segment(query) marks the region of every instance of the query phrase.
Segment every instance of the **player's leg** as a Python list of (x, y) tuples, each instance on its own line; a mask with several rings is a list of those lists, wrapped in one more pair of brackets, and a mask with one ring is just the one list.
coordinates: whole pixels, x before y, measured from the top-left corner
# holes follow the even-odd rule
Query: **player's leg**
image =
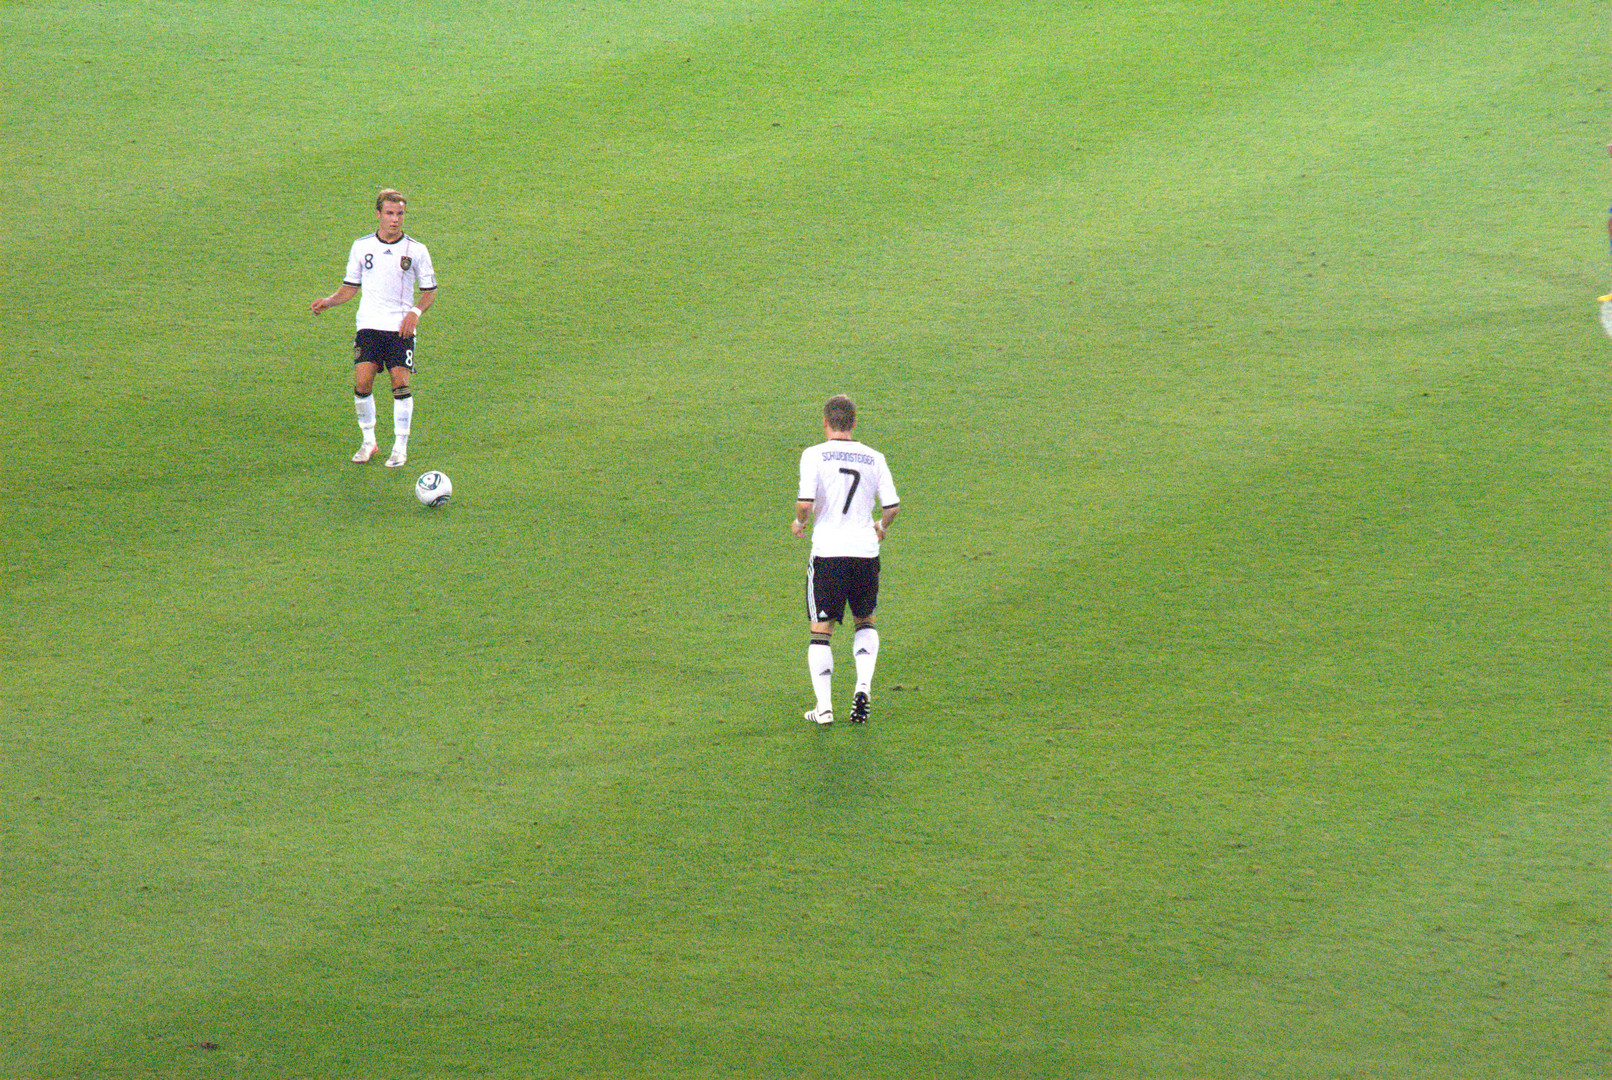
[(361, 446), (351, 459), (355, 463), (367, 463), (376, 451), (376, 410), (373, 395), (373, 383), (382, 365), (371, 358), (361, 334), (360, 339), (355, 341), (354, 358), (354, 402), (357, 421), (362, 437)]
[(858, 619), (853, 637), (853, 659), (856, 671), (856, 679), (849, 719), (854, 723), (867, 723), (871, 714), (871, 686), (879, 649), (879, 634), (871, 619), (865, 620)]
[(849, 599), (855, 626), (852, 645), (856, 676), (850, 718), (853, 723), (867, 723), (871, 713), (871, 687), (878, 656), (880, 639), (875, 623), (879, 578), (879, 564), (877, 558), (870, 560), (859, 560)]
[(391, 380), (393, 405), (394, 446), (386, 462), (387, 467), (398, 467), (406, 463), (408, 444), (414, 410), (414, 402), (412, 392), (412, 375), (414, 367), (414, 338), (396, 340), (394, 356), (388, 359), (388, 369)]
[(813, 557), (808, 563), (806, 593), (810, 637), (807, 652), (807, 663), (815, 700), (815, 708), (805, 714), (805, 718), (820, 724), (829, 724), (833, 721), (832, 692), (833, 657), (830, 641), (833, 627), (843, 613), (844, 600), (832, 561)]
[(815, 701), (814, 709), (805, 714), (806, 718), (820, 724), (827, 724), (833, 721), (832, 696), (832, 679), (834, 663), (831, 645), (832, 623), (812, 623), (807, 655), (808, 669), (812, 684)]

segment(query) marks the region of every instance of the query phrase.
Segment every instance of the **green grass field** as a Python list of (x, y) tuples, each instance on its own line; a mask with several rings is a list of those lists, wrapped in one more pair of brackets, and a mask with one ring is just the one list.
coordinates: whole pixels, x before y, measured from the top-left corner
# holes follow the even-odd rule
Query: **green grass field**
[[(0, 4), (0, 238), (8, 270), (0, 323), (0, 1078), (45, 1078), (1612, 1077), (1612, 965), (1608, 953), (1607, 345), (1592, 300), (1608, 288), (1605, 11), (1587, 0), (1138, 3), (642, 0), (372, 3), (8, 0)], [(886, 549), (875, 718), (866, 728), (808, 726), (801, 545), (788, 535), (797, 460), (832, 392), (859, 399), (862, 436), (888, 454), (905, 506)], [(351, 305), (314, 320), (382, 186), (401, 187), (443, 284), (423, 329), (410, 468), (352, 467)], [(414, 503), (413, 476), (446, 469), (458, 492), (441, 512)]]

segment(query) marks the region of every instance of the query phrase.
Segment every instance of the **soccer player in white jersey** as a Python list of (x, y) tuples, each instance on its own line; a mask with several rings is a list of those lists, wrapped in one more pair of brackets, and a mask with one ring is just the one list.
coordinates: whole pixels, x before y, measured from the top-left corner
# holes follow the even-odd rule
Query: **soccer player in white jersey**
[[(849, 604), (856, 628), (852, 643), (856, 677), (849, 717), (853, 723), (867, 723), (871, 709), (871, 686), (879, 648), (879, 635), (875, 625), (880, 569), (880, 545), (899, 510), (898, 495), (884, 455), (855, 439), (856, 410), (851, 398), (838, 394), (824, 405), (824, 442), (804, 450), (800, 458), (798, 494), (792, 532), (803, 539), (810, 520), (812, 544), (806, 586), (810, 640), (806, 660), (817, 704), (804, 718), (820, 725), (833, 723), (831, 633)], [(876, 503), (881, 508), (877, 519), (873, 516)]]
[(315, 300), (310, 308), (315, 316), (362, 293), (356, 317), (357, 331), (354, 343), (354, 401), (363, 441), (351, 461), (366, 464), (377, 451), (373, 382), (382, 369), (388, 371), (392, 388), (394, 444), (385, 464), (395, 468), (405, 464), (414, 408), (411, 383), (415, 365), (415, 333), (420, 318), (435, 302), (437, 281), (427, 247), (403, 231), (406, 201), (401, 193), (386, 188), (376, 198), (377, 231), (353, 242), (342, 286), (332, 295)]

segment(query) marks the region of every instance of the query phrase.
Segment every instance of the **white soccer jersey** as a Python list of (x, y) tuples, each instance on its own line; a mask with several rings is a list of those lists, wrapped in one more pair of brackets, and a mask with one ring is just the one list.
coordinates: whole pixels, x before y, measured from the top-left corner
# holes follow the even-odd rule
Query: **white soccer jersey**
[(805, 450), (801, 455), (798, 500), (814, 502), (813, 557), (845, 556), (871, 558), (879, 555), (880, 546), (873, 519), (874, 503), (886, 508), (898, 505), (898, 495), (883, 454), (855, 440), (830, 440)]
[(404, 317), (415, 304), (414, 294), (416, 286), (422, 290), (433, 290), (437, 284), (430, 256), (425, 246), (406, 234), (390, 243), (381, 240), (376, 232), (355, 241), (350, 252), (344, 284), (362, 288), (356, 318), (357, 328), (397, 332)]

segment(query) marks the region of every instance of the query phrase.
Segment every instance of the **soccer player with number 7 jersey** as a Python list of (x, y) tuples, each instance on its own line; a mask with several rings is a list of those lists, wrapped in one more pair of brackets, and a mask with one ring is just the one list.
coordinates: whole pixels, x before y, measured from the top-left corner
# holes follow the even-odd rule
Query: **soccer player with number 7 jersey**
[(848, 718), (854, 723), (866, 723), (870, 717), (872, 680), (879, 650), (879, 637), (874, 618), (878, 599), (881, 543), (899, 510), (898, 495), (884, 455), (855, 439), (856, 410), (851, 398), (838, 394), (824, 405), (824, 442), (809, 448), (801, 454), (796, 509), (791, 531), (803, 539), (810, 520), (812, 544), (806, 584), (807, 612), (811, 635), (806, 656), (816, 703), (804, 718), (823, 726), (833, 723), (831, 633), (849, 605), (855, 625), (852, 643), (856, 682)]

